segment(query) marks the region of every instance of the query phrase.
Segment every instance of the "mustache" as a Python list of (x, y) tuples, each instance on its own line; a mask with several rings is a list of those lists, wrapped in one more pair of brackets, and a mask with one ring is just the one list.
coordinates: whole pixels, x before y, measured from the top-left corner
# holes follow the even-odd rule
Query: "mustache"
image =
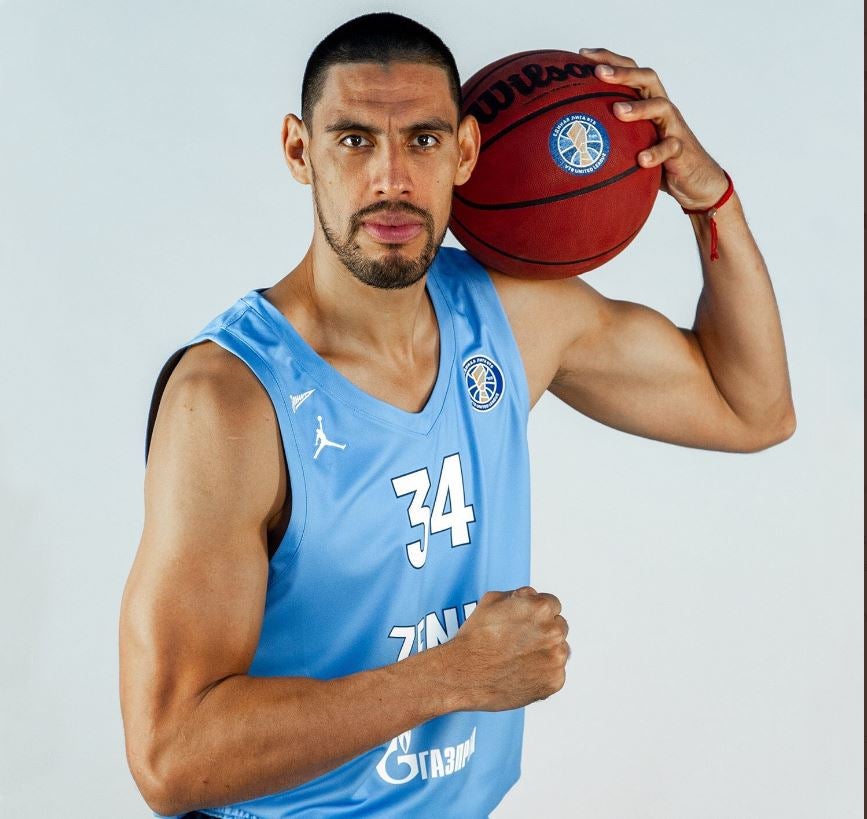
[(372, 215), (384, 212), (395, 213), (404, 213), (418, 218), (422, 220), (430, 233), (433, 233), (434, 228), (433, 217), (429, 212), (417, 206), (402, 201), (392, 202), (383, 201), (367, 206), (355, 212), (350, 219), (350, 237), (360, 230), (363, 220)]

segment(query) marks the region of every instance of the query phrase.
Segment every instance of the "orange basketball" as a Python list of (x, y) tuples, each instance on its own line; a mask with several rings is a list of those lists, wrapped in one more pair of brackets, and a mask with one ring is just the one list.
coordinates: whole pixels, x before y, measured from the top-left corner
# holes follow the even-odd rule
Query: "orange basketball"
[(621, 122), (613, 113), (614, 102), (641, 99), (636, 90), (600, 81), (594, 74), (594, 62), (579, 54), (556, 50), (527, 51), (506, 57), (481, 69), (463, 85), (463, 115), (473, 114), (481, 129), (481, 153), (469, 182), (454, 189), (450, 229), (467, 250), (484, 265), (511, 275), (543, 279), (570, 277), (594, 269), (623, 250), (635, 237), (651, 211), (660, 184), (661, 168), (640, 168), (637, 153), (659, 141), (651, 121)]

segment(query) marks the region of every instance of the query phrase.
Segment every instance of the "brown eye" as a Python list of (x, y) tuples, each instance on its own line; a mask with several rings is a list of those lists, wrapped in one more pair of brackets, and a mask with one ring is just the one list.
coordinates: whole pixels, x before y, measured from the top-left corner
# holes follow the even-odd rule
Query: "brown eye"
[(364, 147), (364, 143), (370, 144), (365, 138), (356, 134), (345, 136), (340, 143), (353, 148)]
[(436, 136), (429, 134), (421, 134), (416, 137), (416, 144), (422, 148), (430, 148), (435, 146), (439, 141)]

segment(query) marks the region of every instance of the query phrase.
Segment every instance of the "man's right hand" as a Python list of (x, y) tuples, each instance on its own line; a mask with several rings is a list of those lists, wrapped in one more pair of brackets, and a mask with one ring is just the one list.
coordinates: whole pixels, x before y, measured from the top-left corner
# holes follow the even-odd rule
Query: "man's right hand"
[(452, 640), (443, 645), (443, 663), (455, 698), (453, 710), (501, 711), (516, 708), (547, 697), (561, 689), (565, 682), (565, 664), (571, 651), (566, 640), (569, 626), (560, 613), (562, 605), (556, 596), (525, 586), (511, 591), (488, 591)]

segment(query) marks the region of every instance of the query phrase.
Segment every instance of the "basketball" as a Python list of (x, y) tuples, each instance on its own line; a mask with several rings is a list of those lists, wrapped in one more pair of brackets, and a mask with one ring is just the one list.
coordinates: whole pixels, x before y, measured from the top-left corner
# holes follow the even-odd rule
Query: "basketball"
[(635, 89), (600, 81), (594, 74), (595, 62), (581, 55), (556, 49), (516, 53), (484, 67), (462, 85), (462, 115), (475, 115), (481, 130), (481, 147), (478, 162), (468, 182), (454, 189), (450, 229), (467, 250), (484, 265), (513, 276), (542, 279), (566, 278), (592, 270), (617, 255), (633, 240), (649, 215), (660, 185), (661, 168), (640, 168), (636, 155), (659, 141), (654, 125), (648, 121), (621, 122), (613, 113), (614, 102), (642, 99)]

